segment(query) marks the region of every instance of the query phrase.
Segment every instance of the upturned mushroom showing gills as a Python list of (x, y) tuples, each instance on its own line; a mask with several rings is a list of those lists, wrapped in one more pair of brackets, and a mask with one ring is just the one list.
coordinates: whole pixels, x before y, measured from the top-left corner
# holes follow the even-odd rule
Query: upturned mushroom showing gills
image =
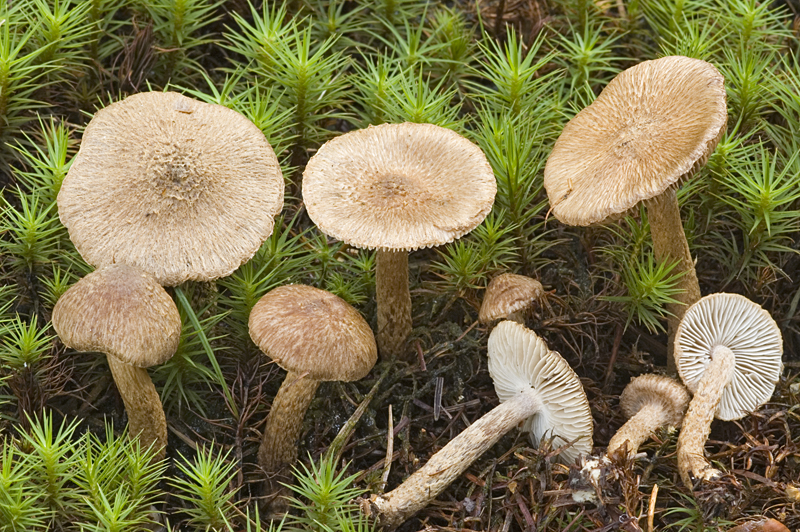
[(382, 526), (395, 527), (426, 506), (482, 454), (496, 443), (502, 436), (521, 423), (535, 446), (545, 437), (551, 439), (555, 448), (563, 448), (557, 458), (566, 463), (572, 462), (580, 455), (590, 453), (592, 445), (593, 422), (587, 398), (578, 377), (558, 352), (550, 351), (544, 341), (533, 332), (516, 322), (502, 320), (491, 333), (488, 342), (488, 368), (501, 404), (483, 416), (432, 456), (427, 463), (391, 492), (370, 498), (370, 506)]
[(117, 264), (101, 268), (89, 274), (67, 290), (56, 303), (52, 315), (52, 323), (62, 342), (67, 346), (80, 352), (101, 352), (107, 355), (107, 360), (127, 413), (130, 438), (138, 437), (144, 448), (151, 446), (156, 450), (156, 459), (164, 458), (167, 441), (167, 426), (161, 400), (145, 368), (165, 362), (171, 358), (177, 349), (181, 331), (181, 319), (175, 303), (152, 275), (132, 266)]
[(305, 285), (288, 285), (273, 289), (262, 297), (253, 308), (249, 320), (250, 335), (256, 345), (269, 357), (288, 372), (271, 406), (258, 455), (259, 466), (268, 474), (278, 474), (279, 480), (287, 481), (285, 468), (293, 463), (297, 456), (297, 442), (302, 428), (304, 415), (321, 381), (351, 381), (360, 379), (367, 375), (377, 361), (377, 348), (372, 330), (356, 309), (329, 292)]
[(611, 455), (624, 447), (630, 456), (636, 455), (640, 445), (661, 427), (680, 427), (690, 399), (690, 395), (684, 386), (669, 377), (651, 374), (634, 377), (620, 396), (620, 408), (628, 420), (612, 437), (605, 454)]
[(408, 251), (441, 245), (459, 238), (479, 225), (491, 210), (496, 192), (496, 181), (490, 165), (479, 147), (455, 132), (432, 124), (403, 123), (374, 126), (340, 135), (324, 144), (309, 161), (303, 173), (302, 195), (309, 216), (322, 232), (355, 247), (377, 249), (376, 293), (377, 305), (377, 342), (381, 356), (389, 359), (410, 357), (404, 343), (411, 330), (411, 304), (408, 275)]
[(526, 276), (508, 273), (504, 273), (493, 278), (487, 287), (479, 313), (479, 319), (481, 323), (489, 323), (495, 320), (503, 318), (525, 324), (524, 313), (533, 306), (534, 302), (540, 299), (544, 294), (544, 290), (541, 284), (536, 280)]
[(683, 273), (676, 286), (682, 291), (675, 296), (676, 303), (667, 304), (669, 336), (668, 368), (674, 372), (672, 349), (675, 330), (686, 307), (701, 298), (694, 265), (682, 224), (675, 190), (703, 166), (725, 132), (727, 120), (726, 97), (723, 77), (714, 66), (704, 61), (680, 56), (671, 56), (640, 63), (624, 71), (611, 81), (592, 104), (581, 111), (565, 126), (546, 163), (544, 181), (553, 214), (563, 223), (583, 226), (603, 222), (623, 215), (642, 201), (646, 205), (656, 259), (660, 263), (679, 263), (673, 273)]
[(725, 421), (738, 419), (754, 411), (771, 397), (782, 370), (782, 337), (777, 325), (768, 312), (742, 295), (719, 293), (704, 297), (687, 310), (678, 328), (675, 341), (678, 370), (683, 381), (693, 394), (678, 440), (677, 452), (680, 475), (685, 485), (692, 488), (695, 480), (702, 481), (714, 480), (722, 476), (721, 472), (712, 466), (704, 456), (704, 448), (714, 416)]
[(284, 184), (277, 158), (262, 132), (246, 117), (223, 106), (204, 103), (173, 92), (147, 92), (133, 95), (99, 110), (86, 127), (79, 150), (60, 189), (57, 200), (59, 216), (77, 250), (86, 262), (96, 267), (117, 263), (132, 264), (154, 275), (160, 284), (173, 287), (187, 280), (207, 281), (228, 275), (252, 257), (273, 231), (274, 217), (282, 210)]

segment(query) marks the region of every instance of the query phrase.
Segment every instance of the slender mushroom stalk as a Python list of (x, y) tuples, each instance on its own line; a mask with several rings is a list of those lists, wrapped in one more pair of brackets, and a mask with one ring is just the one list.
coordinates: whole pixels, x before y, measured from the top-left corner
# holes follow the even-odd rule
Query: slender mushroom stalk
[(703, 166), (725, 132), (727, 121), (726, 96), (723, 77), (714, 66), (704, 61), (680, 56), (670, 56), (640, 63), (622, 72), (610, 82), (593, 103), (581, 111), (565, 126), (548, 159), (544, 173), (544, 182), (554, 215), (565, 224), (585, 226), (619, 218), (644, 200), (646, 207), (658, 263), (679, 261), (674, 274), (683, 273), (677, 287), (684, 290), (667, 309), (677, 317), (670, 318), (668, 372), (675, 373), (675, 363), (672, 350), (675, 327), (687, 306), (699, 299), (700, 291), (678, 209), (675, 189), (694, 175)]
[(497, 319), (504, 318), (525, 325), (525, 313), (532, 307), (534, 302), (542, 297), (544, 293), (541, 283), (527, 276), (505, 273), (493, 278), (487, 287), (479, 313), (479, 319), (481, 323), (489, 323)]
[(377, 249), (376, 295), (378, 310), (378, 345), (382, 358), (413, 360), (413, 352), (404, 348), (411, 329), (411, 303), (408, 286), (408, 253), (414, 250), (449, 243), (474, 229), (491, 210), (496, 192), (496, 181), (490, 165), (479, 147), (455, 132), (432, 124), (403, 123), (374, 126), (350, 132), (327, 141), (309, 160), (303, 173), (302, 194), (308, 215), (323, 233), (355, 247)]
[(406, 340), (412, 329), (411, 300), (409, 288), (408, 251), (378, 250), (376, 258), (376, 276), (377, 330), (376, 339), (379, 352), (385, 357), (392, 359), (398, 359), (403, 357)]
[(668, 377), (649, 374), (634, 378), (624, 390), (620, 399), (620, 407), (629, 420), (612, 436), (605, 455), (612, 455), (625, 445), (629, 456), (636, 455), (640, 446), (658, 429), (665, 426), (680, 427), (690, 398), (688, 391), (681, 385)]
[(370, 512), (376, 514), (381, 525), (393, 528), (427, 505), (467, 468), (471, 463), (492, 446), (506, 433), (521, 423), (535, 445), (544, 437), (551, 436), (555, 447), (564, 447), (559, 455), (561, 461), (570, 462), (581, 454), (591, 452), (592, 418), (587, 399), (577, 376), (559, 354), (548, 349), (544, 341), (531, 331), (516, 322), (502, 321), (491, 333), (488, 346), (489, 368), (501, 404), (483, 416), (439, 451), (420, 469), (394, 490), (386, 494), (372, 497), (369, 502)]
[(130, 438), (138, 437), (144, 448), (151, 446), (156, 450), (155, 459), (163, 459), (167, 443), (167, 426), (161, 400), (145, 367), (166, 362), (177, 350), (181, 329), (180, 315), (174, 302), (152, 275), (132, 266), (113, 264), (92, 272), (66, 291), (54, 306), (52, 318), (53, 326), (64, 344), (78, 351), (105, 353), (114, 379), (128, 415)]
[(467, 469), (474, 461), (490, 448), (504, 435), (525, 420), (541, 411), (542, 407), (541, 399), (535, 390), (531, 390), (501, 404), (486, 414), (442, 448), (422, 467), (391, 492), (372, 498), (371, 502), (379, 516), (380, 524), (391, 529), (405, 521), (428, 504)]
[(277, 471), (286, 464), (292, 464), (297, 458), (297, 443), (302, 429), (304, 416), (321, 382), (301, 374), (289, 371), (281, 385), (272, 403), (261, 443), (258, 452), (258, 463), (266, 471)]
[(704, 446), (710, 433), (711, 424), (725, 388), (733, 379), (735, 372), (735, 357), (732, 351), (724, 346), (715, 346), (711, 353), (711, 362), (707, 367), (699, 383), (684, 420), (684, 424), (678, 440), (677, 455), (680, 475), (685, 486), (693, 486), (692, 477), (704, 480), (712, 480), (721, 476), (722, 472), (711, 466), (704, 454)]
[[(256, 345), (270, 358), (288, 372), (276, 396), (270, 411), (258, 454), (259, 464), (268, 477), (267, 488), (274, 497), (274, 509), (280, 508), (282, 490), (278, 482), (288, 481), (287, 468), (296, 461), (298, 440), (302, 429), (304, 415), (321, 381), (350, 381), (360, 379), (370, 371), (377, 359), (377, 349), (372, 331), (359, 313), (342, 299), (326, 291), (303, 285), (288, 285), (273, 289), (262, 297), (253, 308), (249, 320), (250, 335)], [(270, 482), (269, 477), (276, 477), (277, 482)]]
[(720, 293), (703, 297), (687, 310), (676, 332), (675, 351), (680, 376), (694, 396), (684, 419), (677, 446), (678, 466), (682, 480), (686, 486), (693, 487), (696, 479), (702, 482), (718, 478), (723, 474), (712, 466), (704, 456), (704, 447), (714, 417), (724, 420), (738, 419), (755, 410), (770, 398), (781, 373), (782, 338), (776, 323), (764, 309), (741, 295)]

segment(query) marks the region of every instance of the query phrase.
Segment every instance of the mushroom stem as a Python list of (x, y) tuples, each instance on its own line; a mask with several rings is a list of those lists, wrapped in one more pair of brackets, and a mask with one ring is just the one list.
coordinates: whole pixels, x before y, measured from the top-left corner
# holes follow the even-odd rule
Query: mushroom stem
[(134, 438), (138, 436), (143, 449), (147, 448), (152, 446), (156, 453), (153, 458), (156, 461), (164, 459), (167, 442), (167, 425), (160, 397), (146, 369), (132, 366), (122, 362), (112, 355), (107, 355), (107, 360), (114, 380), (124, 404), (128, 418), (129, 430), (129, 437)]
[(303, 426), (303, 418), (321, 381), (310, 378), (306, 375), (289, 371), (273, 401), (258, 453), (258, 461), (261, 468), (268, 474), (278, 472), (286, 465), (293, 463), (297, 455), (297, 448), (296, 444)]
[(471, 463), (492, 446), (505, 434), (521, 422), (539, 412), (543, 406), (537, 392), (532, 388), (495, 407), (433, 455), (427, 463), (391, 492), (372, 498), (372, 506), (377, 512), (377, 517), (381, 525), (392, 529), (423, 508), (469, 467)]
[(651, 403), (644, 406), (619, 429), (611, 439), (607, 448), (606, 455), (611, 455), (625, 444), (626, 440), (628, 442), (627, 449), (628, 455), (632, 456), (636, 454), (640, 445), (645, 441), (660, 427), (669, 424), (669, 419), (663, 408), (663, 406), (657, 403)]
[(710, 433), (710, 427), (725, 387), (733, 378), (735, 371), (735, 356), (729, 348), (718, 345), (711, 350), (711, 361), (706, 368), (685, 416), (677, 444), (677, 454), (679, 471), (684, 485), (692, 488), (692, 477), (710, 481), (722, 473), (711, 466), (704, 456), (704, 447)]
[(408, 268), (408, 251), (377, 250), (376, 283), (377, 317), (378, 330), (376, 337), (379, 353), (382, 359), (401, 359), (406, 358), (405, 342), (411, 330), (411, 301), (409, 289)]
[(665, 309), (672, 315), (668, 315), (668, 338), (667, 369), (670, 374), (675, 374), (677, 370), (674, 355), (674, 339), (677, 328), (688, 306), (699, 300), (701, 295), (694, 264), (684, 232), (675, 187), (646, 202), (647, 210), (655, 256), (658, 263), (680, 261), (673, 274), (685, 273), (677, 281), (676, 288), (683, 290), (674, 296), (678, 303), (668, 303)]

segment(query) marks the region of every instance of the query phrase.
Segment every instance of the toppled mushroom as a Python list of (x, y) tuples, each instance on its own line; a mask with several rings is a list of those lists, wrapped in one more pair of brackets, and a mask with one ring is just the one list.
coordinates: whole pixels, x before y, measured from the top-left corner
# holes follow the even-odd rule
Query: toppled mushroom
[(284, 184), (277, 158), (262, 132), (244, 116), (223, 106), (204, 103), (173, 92), (149, 92), (135, 94), (98, 111), (86, 127), (79, 150), (60, 189), (57, 200), (59, 215), (78, 251), (87, 263), (97, 267), (117, 263), (132, 264), (154, 275), (161, 285), (172, 286), (190, 280), (208, 281), (228, 275), (252, 257), (273, 230), (274, 217), (282, 209)]
[(376, 336), (381, 357), (409, 358), (405, 343), (411, 329), (411, 303), (408, 281), (408, 251), (449, 243), (476, 228), (491, 210), (496, 192), (496, 183), (492, 169), (480, 148), (454, 131), (430, 124), (403, 123), (374, 126), (340, 135), (324, 144), (309, 161), (304, 171), (302, 187), (303, 200), (309, 216), (323, 233), (359, 248), (377, 249), (376, 293), (378, 330)]
[(249, 324), (251, 338), (262, 351), (288, 372), (272, 404), (258, 454), (259, 465), (269, 475), (276, 474), (279, 480), (288, 481), (286, 467), (297, 459), (297, 445), (305, 413), (321, 381), (351, 381), (361, 379), (371, 370), (377, 359), (377, 349), (372, 330), (356, 309), (329, 292), (305, 285), (289, 285), (276, 288), (264, 295), (252, 309)]
[(84, 352), (101, 352), (107, 355), (108, 363), (127, 412), (130, 438), (138, 437), (144, 448), (151, 446), (156, 450), (156, 459), (164, 458), (167, 441), (167, 426), (161, 400), (145, 368), (166, 362), (177, 351), (181, 330), (181, 319), (175, 303), (152, 275), (132, 266), (117, 264), (101, 268), (89, 274), (67, 290), (57, 301), (52, 314), (53, 326), (64, 344), (73, 349)]
[(539, 299), (543, 296), (544, 290), (540, 282), (526, 276), (508, 273), (504, 273), (492, 279), (487, 287), (479, 313), (479, 319), (481, 323), (489, 323), (495, 320), (503, 318), (524, 324), (524, 313)]
[(370, 511), (376, 514), (380, 524), (391, 528), (398, 525), (426, 506), (482, 454), (491, 447), (506, 433), (521, 423), (535, 446), (544, 438), (551, 438), (555, 448), (565, 447), (558, 455), (561, 461), (569, 463), (581, 454), (591, 452), (593, 425), (589, 404), (579, 379), (564, 359), (556, 352), (550, 351), (544, 341), (533, 332), (516, 322), (502, 321), (491, 333), (488, 344), (488, 367), (501, 403), (470, 426), (431, 457), (427, 463), (391, 492), (370, 498)]
[(570, 225), (590, 225), (623, 215), (643, 200), (647, 209), (656, 259), (659, 263), (680, 261), (673, 273), (683, 273), (676, 286), (682, 291), (675, 296), (676, 303), (667, 304), (669, 335), (668, 368), (674, 372), (672, 352), (675, 331), (686, 307), (700, 298), (700, 291), (693, 262), (683, 228), (675, 190), (703, 166), (725, 132), (727, 120), (726, 96), (723, 77), (714, 66), (704, 61), (680, 56), (670, 56), (640, 63), (622, 72), (610, 82), (593, 103), (581, 111), (565, 126), (546, 163), (544, 182), (555, 218)]
[(646, 374), (632, 379), (620, 397), (620, 408), (628, 420), (615, 434), (610, 440), (606, 454), (611, 455), (624, 447), (630, 456), (635, 455), (640, 445), (658, 429), (665, 426), (680, 427), (690, 399), (689, 394), (685, 387), (669, 377), (651, 374)]
[(704, 456), (704, 447), (714, 417), (724, 420), (736, 420), (754, 411), (771, 397), (782, 370), (782, 337), (777, 325), (768, 312), (755, 303), (738, 294), (717, 293), (704, 297), (687, 310), (678, 328), (675, 341), (678, 370), (683, 381), (694, 396), (689, 405), (678, 440), (677, 451), (679, 472), (685, 485), (692, 488), (695, 480), (708, 481), (721, 478), (722, 472), (714, 468)]

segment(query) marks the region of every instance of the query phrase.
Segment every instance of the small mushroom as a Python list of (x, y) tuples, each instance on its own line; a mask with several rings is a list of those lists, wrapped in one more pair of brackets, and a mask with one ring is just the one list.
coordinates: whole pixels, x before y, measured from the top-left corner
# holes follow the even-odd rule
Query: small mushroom
[(692, 488), (694, 479), (705, 481), (717, 479), (723, 474), (712, 466), (704, 456), (704, 448), (714, 416), (725, 421), (738, 419), (754, 411), (771, 397), (782, 370), (782, 337), (777, 325), (768, 312), (742, 295), (719, 293), (703, 297), (687, 310), (677, 330), (675, 344), (675, 352), (680, 377), (694, 396), (689, 405), (678, 440), (677, 449), (679, 472), (685, 485)]
[(57, 200), (59, 215), (78, 251), (86, 262), (96, 267), (117, 263), (133, 264), (154, 275), (160, 284), (173, 287), (187, 280), (207, 281), (228, 275), (252, 257), (273, 231), (274, 217), (282, 209), (284, 184), (277, 158), (262, 132), (244, 116), (223, 106), (204, 103), (173, 92), (148, 92), (133, 95), (99, 110), (86, 127), (79, 150), (60, 189)]
[(381, 525), (393, 528), (426, 506), (482, 454), (491, 447), (506, 433), (521, 423), (535, 446), (544, 438), (551, 438), (555, 448), (567, 446), (557, 455), (561, 461), (569, 463), (580, 455), (591, 451), (593, 422), (587, 398), (578, 377), (558, 352), (550, 351), (544, 341), (533, 332), (516, 322), (502, 321), (491, 333), (488, 343), (488, 367), (501, 403), (470, 426), (431, 457), (427, 463), (391, 492), (371, 498), (370, 505)]
[(359, 248), (377, 249), (376, 282), (377, 317), (377, 342), (382, 358), (408, 358), (404, 343), (411, 330), (411, 305), (408, 276), (408, 251), (441, 245), (459, 238), (479, 225), (491, 210), (496, 192), (496, 182), (490, 165), (479, 147), (455, 132), (432, 124), (403, 123), (374, 126), (344, 134), (325, 143), (309, 161), (303, 173), (302, 194), (308, 215), (323, 233)]
[(629, 456), (635, 455), (640, 445), (645, 441), (658, 429), (665, 426), (680, 427), (690, 399), (690, 395), (685, 387), (669, 377), (651, 374), (646, 374), (633, 378), (620, 396), (620, 408), (628, 420), (615, 434), (610, 440), (606, 453), (610, 456), (625, 446)]
[(544, 290), (540, 282), (526, 276), (508, 273), (504, 273), (492, 279), (486, 289), (484, 297), (479, 313), (479, 319), (481, 323), (488, 323), (502, 318), (524, 324), (524, 313), (533, 306), (534, 302), (543, 296)]
[(684, 273), (676, 286), (682, 291), (675, 296), (676, 303), (667, 304), (669, 336), (668, 369), (674, 371), (672, 348), (675, 330), (686, 307), (700, 298), (700, 288), (681, 220), (676, 194), (677, 187), (690, 178), (703, 166), (725, 132), (727, 120), (726, 96), (723, 77), (714, 66), (704, 61), (680, 56), (670, 56), (640, 63), (624, 71), (611, 81), (592, 104), (581, 111), (564, 127), (546, 163), (544, 181), (553, 214), (564, 223), (583, 226), (598, 223), (621, 216), (643, 201), (646, 205), (656, 258), (659, 263), (680, 261), (674, 273)]
[(258, 454), (259, 464), (266, 473), (283, 475), (285, 467), (293, 463), (297, 456), (297, 443), (303, 424), (304, 415), (321, 381), (349, 381), (361, 379), (371, 370), (377, 359), (377, 349), (372, 330), (356, 309), (329, 292), (305, 285), (288, 285), (273, 289), (262, 297), (253, 308), (249, 320), (250, 335), (257, 346), (278, 365), (288, 372), (272, 404)]
[(145, 368), (165, 362), (171, 358), (177, 349), (181, 331), (181, 319), (175, 303), (153, 276), (133, 266), (114, 264), (99, 269), (89, 274), (67, 290), (57, 301), (52, 314), (52, 324), (64, 345), (81, 352), (100, 352), (105, 353), (115, 382), (123, 400), (128, 417), (130, 438), (138, 436), (143, 446), (156, 448), (156, 459), (164, 458), (167, 441), (167, 426), (161, 400)]

